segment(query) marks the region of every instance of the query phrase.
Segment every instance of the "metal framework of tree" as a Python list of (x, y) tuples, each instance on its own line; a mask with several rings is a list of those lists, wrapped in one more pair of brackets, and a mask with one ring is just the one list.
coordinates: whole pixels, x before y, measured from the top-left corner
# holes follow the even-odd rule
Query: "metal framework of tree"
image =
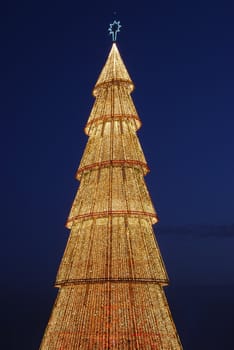
[(140, 144), (136, 132), (142, 125), (130, 95), (134, 86), (120, 55), (116, 43), (113, 43), (110, 53), (93, 91), (95, 101), (84, 131), (89, 137), (77, 174), (80, 185), (72, 206), (67, 222), (67, 227), (71, 230), (67, 245), (57, 274), (56, 285), (59, 289), (58, 295), (40, 347), (41, 350), (110, 349), (139, 349), (176, 350), (182, 348), (163, 290), (168, 283), (168, 278), (154, 234), (152, 227), (158, 220), (145, 183), (144, 177), (149, 170)]

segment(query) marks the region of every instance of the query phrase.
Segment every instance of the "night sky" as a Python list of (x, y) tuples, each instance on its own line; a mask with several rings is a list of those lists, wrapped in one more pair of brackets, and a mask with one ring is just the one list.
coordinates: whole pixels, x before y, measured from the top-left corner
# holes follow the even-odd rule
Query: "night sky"
[(0, 348), (10, 350), (34, 350), (38, 349), (57, 292), (53, 285), (69, 232), (64, 226), (78, 185), (74, 177), (87, 140), (83, 130), (93, 104), (92, 89), (104, 64), (111, 46), (111, 38), (108, 34), (109, 23), (115, 18), (121, 21), (122, 27), (118, 42), (118, 47), (136, 88), (132, 96), (142, 122), (142, 127), (138, 133), (151, 172), (145, 178), (160, 219), (155, 231), (171, 282), (166, 291), (170, 307), (185, 350), (233, 349), (234, 315), (234, 126), (234, 1), (184, 1), (78, 1), (13, 1), (3, 4), (0, 12), (1, 42), (1, 101), (0, 105), (1, 119), (1, 252), (0, 256), (1, 276)]

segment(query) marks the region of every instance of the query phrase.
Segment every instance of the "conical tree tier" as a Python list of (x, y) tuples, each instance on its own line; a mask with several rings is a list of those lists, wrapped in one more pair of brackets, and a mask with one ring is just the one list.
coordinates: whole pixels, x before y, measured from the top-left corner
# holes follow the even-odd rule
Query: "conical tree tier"
[(148, 216), (152, 218), (152, 223), (157, 222), (157, 217), (147, 190), (144, 180), (142, 172), (132, 166), (123, 167), (108, 165), (110, 166), (97, 169), (87, 172), (83, 175), (79, 189), (74, 201), (67, 223), (68, 228), (72, 228), (72, 222), (78, 219), (94, 217), (104, 217), (109, 215), (118, 216), (123, 216), (136, 217)]
[(92, 93), (96, 99), (84, 130), (89, 137), (77, 174), (80, 185), (72, 205), (66, 224), (71, 231), (57, 275), (56, 282), (59, 291), (40, 349), (45, 350), (148, 350), (152, 349), (163, 350), (181, 350), (182, 348), (162, 287), (168, 284), (168, 278), (152, 226), (158, 219), (143, 177), (149, 171), (136, 131), (140, 128), (141, 123), (130, 94), (133, 90), (134, 86), (117, 48), (114, 43), (109, 55)]
[(97, 96), (99, 91), (103, 86), (106, 87), (110, 84), (113, 86), (115, 83), (119, 84), (123, 84), (127, 86), (130, 93), (134, 88), (134, 86), (132, 81), (125, 66), (118, 50), (117, 46), (114, 42), (113, 44), (109, 54), (106, 62), (100, 74), (93, 91), (93, 95), (96, 97)]
[(166, 300), (163, 290), (159, 285), (147, 283), (109, 283), (100, 283), (82, 284), (77, 287), (65, 287), (61, 288), (56, 301), (41, 347), (44, 350), (78, 349), (101, 350), (113, 349), (124, 350), (148, 350), (155, 349), (169, 350), (180, 349), (180, 343)]
[(93, 128), (92, 136), (90, 136), (83, 155), (77, 174), (77, 178), (81, 179), (81, 173), (95, 168), (108, 167), (111, 165), (118, 166), (127, 166), (141, 168), (145, 175), (149, 170), (140, 144), (136, 134), (133, 130), (132, 122), (128, 120), (115, 120), (111, 122), (106, 121)]
[(85, 128), (86, 135), (92, 135), (93, 127), (98, 125), (104, 122), (114, 120), (127, 120), (131, 122), (131, 126), (132, 130), (137, 130), (141, 125), (141, 123), (130, 95), (128, 87), (125, 84), (118, 82), (118, 84), (108, 86), (98, 89), (96, 100), (92, 110)]
[(57, 286), (81, 282), (114, 281), (148, 281), (165, 285), (168, 283), (168, 279), (159, 250), (154, 238), (151, 221), (149, 218), (133, 217), (126, 215), (125, 219), (121, 216), (117, 217), (110, 216), (105, 218), (82, 220), (77, 221), (72, 227), (70, 236), (58, 273), (56, 283)]

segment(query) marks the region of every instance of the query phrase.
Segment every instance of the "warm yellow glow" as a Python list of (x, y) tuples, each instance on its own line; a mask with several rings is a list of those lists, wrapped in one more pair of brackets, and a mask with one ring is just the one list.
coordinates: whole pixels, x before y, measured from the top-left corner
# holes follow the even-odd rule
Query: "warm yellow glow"
[(78, 288), (69, 286), (61, 288), (51, 316), (51, 322), (48, 326), (41, 348), (49, 350), (54, 349), (58, 350), (63, 349), (74, 349), (105, 350), (109, 349), (130, 350), (140, 350), (159, 349), (163, 350), (176, 349), (181, 349), (179, 340), (175, 330), (162, 288), (156, 284), (144, 283), (94, 283), (86, 284), (82, 283)]
[(109, 54), (107, 61), (104, 66), (101, 72), (97, 82), (94, 88), (93, 93), (93, 94), (96, 98), (99, 94), (100, 87), (106, 87), (110, 82), (113, 86), (113, 83), (121, 84), (123, 86), (127, 86), (129, 92), (133, 91), (134, 87), (133, 83), (123, 62), (117, 47), (115, 43), (114, 43)]
[(40, 350), (106, 350), (110, 349), (127, 350), (181, 350), (182, 348), (162, 287), (168, 284), (168, 278), (158, 246), (154, 236), (152, 226), (158, 219), (145, 183), (144, 177), (149, 170), (136, 133), (141, 124), (130, 94), (134, 87), (118, 51), (116, 44), (113, 44), (110, 54), (95, 86), (93, 93), (96, 99), (84, 131), (89, 137), (77, 174), (80, 185), (72, 206), (67, 222), (67, 227), (72, 230), (57, 274), (56, 282), (59, 292), (41, 344)]

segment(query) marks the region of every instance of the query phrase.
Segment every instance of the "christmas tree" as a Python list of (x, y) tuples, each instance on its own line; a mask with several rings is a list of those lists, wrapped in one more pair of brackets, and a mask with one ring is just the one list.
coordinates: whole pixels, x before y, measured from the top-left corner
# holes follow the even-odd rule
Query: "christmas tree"
[(56, 285), (59, 289), (58, 295), (40, 347), (41, 350), (110, 349), (140, 349), (174, 350), (182, 348), (163, 290), (168, 283), (168, 278), (154, 234), (152, 227), (158, 220), (145, 183), (144, 177), (149, 170), (140, 144), (136, 132), (140, 128), (141, 123), (130, 94), (133, 90), (134, 86), (120, 55), (115, 41), (93, 91), (95, 101), (84, 131), (89, 137), (77, 174), (80, 185), (72, 206), (67, 222), (67, 227), (71, 230), (67, 245), (57, 274)]

